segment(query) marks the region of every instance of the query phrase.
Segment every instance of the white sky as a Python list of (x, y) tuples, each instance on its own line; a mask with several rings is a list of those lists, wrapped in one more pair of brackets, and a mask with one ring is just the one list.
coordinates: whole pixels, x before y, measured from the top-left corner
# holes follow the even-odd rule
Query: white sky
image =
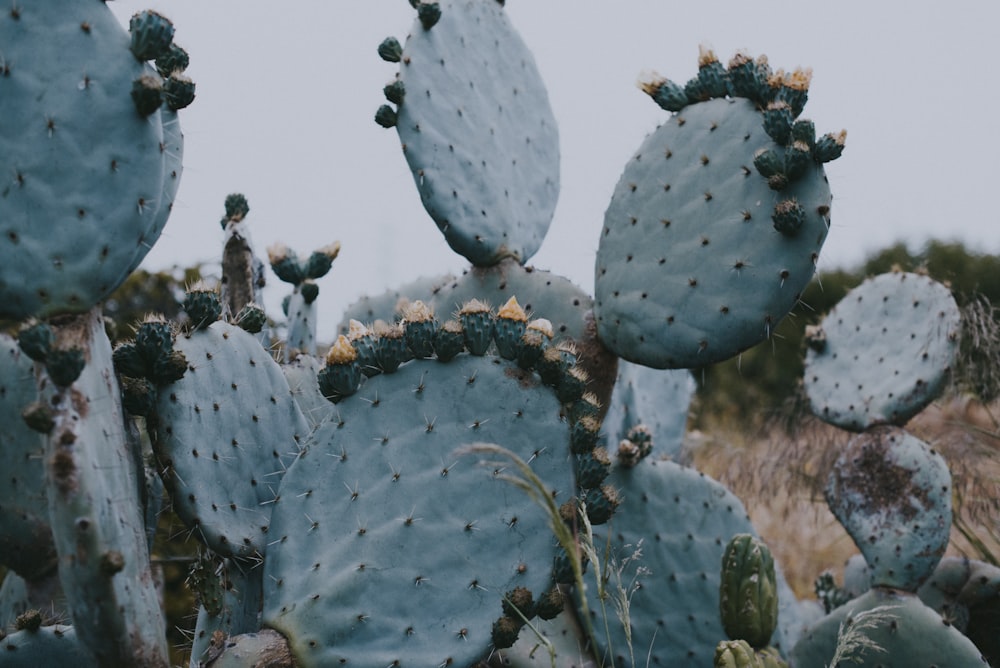
[[(562, 189), (556, 215), (542, 249), (529, 263), (566, 276), (593, 294), (593, 260), (605, 209), (625, 162), (666, 114), (634, 86), (639, 72), (653, 70), (682, 83), (695, 73), (699, 43), (711, 45), (724, 62), (738, 49), (767, 54), (774, 68), (812, 67), (815, 73), (805, 116), (814, 120), (818, 132), (849, 130), (844, 156), (826, 167), (834, 195), (831, 232), (819, 268), (856, 265), (869, 252), (901, 239), (917, 247), (929, 238), (960, 239), (981, 252), (1000, 253), (996, 208), (1000, 132), (996, 128), (999, 103), (992, 49), (1000, 40), (1000, 4), (980, 0), (943, 3), (924, 0), (700, 2), (675, 3), (664, 0), (507, 0), (507, 12), (534, 53), (559, 124), (562, 153)], [(371, 119), (397, 66), (379, 59), (375, 47), (389, 34), (404, 39), (415, 15), (407, 0), (288, 0), (278, 3), (244, 0), (118, 0), (108, 4), (125, 24), (134, 12), (152, 7), (176, 22), (176, 42), (189, 51), (198, 98), (181, 116), (186, 140), (183, 179), (170, 223), (143, 265), (150, 270), (219, 259), (224, 196), (243, 191), (252, 207), (248, 221), (259, 256), (271, 242), (282, 241), (302, 255), (337, 239), (344, 247), (330, 274), (320, 281), (319, 340), (330, 340), (344, 308), (364, 293), (376, 293), (424, 275), (460, 271), (467, 263), (451, 251), (421, 205), (394, 132), (380, 129)], [(271, 274), (265, 300), (272, 317), (290, 288)]]

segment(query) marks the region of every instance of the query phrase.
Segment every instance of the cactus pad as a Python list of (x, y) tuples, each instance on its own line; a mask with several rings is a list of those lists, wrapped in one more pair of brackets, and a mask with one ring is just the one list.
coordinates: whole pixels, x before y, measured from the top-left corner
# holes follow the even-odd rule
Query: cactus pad
[(34, 364), (11, 337), (2, 334), (0, 338), (0, 422), (6, 426), (0, 431), (0, 469), (3, 473), (3, 483), (0, 487), (0, 544), (4, 545), (0, 559), (0, 563), (27, 578), (34, 579), (55, 568), (57, 559), (49, 525), (48, 506), (43, 483), (45, 473), (43, 459), (46, 437), (28, 427), (22, 416), (31, 405), (46, 406), (48, 402), (36, 404), (45, 394), (38, 391), (34, 374)]
[(676, 112), (644, 141), (624, 170), (605, 215), (596, 264), (595, 307), (599, 335), (606, 345), (624, 359), (656, 368), (697, 367), (727, 359), (769, 337), (777, 323), (792, 309), (810, 278), (830, 224), (831, 194), (819, 156), (796, 133), (806, 137), (813, 124), (801, 120), (773, 139), (773, 125), (762, 111), (770, 98), (793, 97), (789, 123), (797, 116), (809, 82), (807, 74), (769, 78), (765, 60), (753, 61), (738, 53), (727, 74), (710, 52), (703, 55), (699, 77), (682, 92), (659, 79), (642, 87), (660, 103), (660, 92), (671, 89), (669, 108)]
[[(159, 104), (144, 118), (137, 111), (130, 94), (134, 82), (142, 77), (160, 79), (154, 68), (139, 61), (129, 50), (130, 39), (105, 4), (61, 0), (22, 6), (0, 13), (0, 41), (3, 45), (3, 75), (0, 79), (0, 171), (7, 176), (0, 190), (0, 314), (11, 317), (85, 311), (112, 292), (154, 244), (167, 217), (160, 210), (168, 207), (180, 173), (178, 131), (175, 127), (165, 134)], [(171, 111), (169, 123), (177, 123)]]
[(642, 424), (648, 428), (654, 453), (660, 456), (667, 456), (676, 461), (682, 457), (689, 409), (695, 390), (695, 381), (687, 370), (658, 370), (620, 360), (618, 364), (618, 377), (604, 421), (613, 445), (626, 438), (630, 429)]
[(555, 396), (534, 377), (492, 357), (461, 354), (450, 362), (413, 360), (392, 373), (371, 377), (358, 392), (337, 403), (337, 418), (319, 427), (282, 482), (281, 499), (274, 507), (265, 570), (264, 623), (287, 635), (299, 666), (335, 665), (339, 662), (367, 665), (468, 665), (489, 653), (493, 622), (502, 615), (502, 595), (523, 585), (537, 596), (548, 590), (556, 545), (543, 512), (522, 492), (496, 477), (495, 469), (477, 465), (476, 457), (457, 454), (461, 446), (480, 441), (494, 442), (518, 453), (546, 483), (561, 503), (573, 494), (573, 479), (567, 456), (568, 434)]
[[(795, 305), (803, 289), (814, 274), (815, 262), (829, 227), (830, 192), (820, 165), (809, 165), (809, 175), (779, 193), (752, 169), (752, 152), (771, 141), (764, 131), (760, 114), (749, 101), (716, 99), (685, 108), (648, 138), (626, 167), (609, 206), (597, 256), (595, 308), (601, 340), (624, 359), (658, 368), (696, 367), (726, 359), (767, 338), (781, 318)], [(790, 237), (775, 230), (770, 217), (776, 205), (792, 197), (803, 205), (806, 215), (802, 230)]]
[[(608, 599), (602, 602), (593, 583), (588, 581), (587, 602), (597, 629), (605, 628), (598, 611), (607, 610), (610, 640), (597, 633), (606, 664), (623, 667), (631, 666), (625, 633), (615, 613), (614, 595), (618, 585), (613, 569), (625, 566), (620, 579), (625, 593), (631, 593), (631, 637), (637, 665), (689, 666), (711, 665), (717, 643), (726, 636), (719, 615), (720, 567), (727, 542), (737, 534), (754, 533), (742, 503), (720, 484), (697, 471), (650, 457), (632, 468), (614, 467), (606, 483), (620, 489), (623, 501), (606, 530), (595, 528), (594, 542), (603, 551), (610, 538), (610, 553), (618, 562), (602, 564), (602, 578), (607, 578)], [(789, 638), (796, 633), (791, 591), (779, 573), (779, 629), (775, 639)], [(639, 549), (641, 555), (625, 563)], [(613, 649), (614, 656), (608, 656), (609, 647)]]
[(805, 387), (815, 415), (827, 422), (849, 430), (861, 431), (873, 425), (886, 424), (902, 425), (938, 396), (944, 386), (958, 351), (961, 325), (959, 309), (947, 288), (927, 277), (910, 273), (890, 273), (871, 278), (847, 294), (823, 320), (806, 358)]
[(423, 204), (452, 248), (476, 265), (491, 265), (505, 257), (516, 257), (522, 264), (537, 251), (552, 219), (559, 189), (559, 154), (557, 130), (545, 89), (530, 53), (508, 19), (502, 4), (492, 0), (452, 0), (440, 3), (440, 20), (427, 30), (418, 18), (403, 48), (399, 77), (407, 93), (398, 110), (396, 126)]
[(835, 653), (839, 635), (855, 626), (861, 626), (867, 615), (868, 621), (862, 626), (874, 625), (860, 632), (869, 640), (881, 647), (882, 651), (860, 647), (839, 662), (837, 666), (857, 666), (861, 668), (912, 668), (916, 666), (951, 666), (969, 668), (988, 665), (977, 648), (967, 637), (946, 622), (933, 610), (921, 602), (915, 595), (890, 589), (874, 589), (838, 608), (810, 627), (791, 652), (791, 664), (799, 668), (822, 668), (829, 665)]
[(891, 587), (913, 592), (932, 574), (948, 544), (952, 518), (950, 472), (943, 458), (922, 441), (896, 428), (878, 427), (855, 437), (839, 457), (828, 480), (825, 494), (831, 510), (851, 536), (868, 563), (871, 585)]
[(177, 338), (173, 347), (188, 359), (189, 369), (182, 379), (162, 388), (159, 392), (154, 450), (177, 514), (215, 551), (226, 556), (248, 557), (265, 552), (270, 511), (283, 471), (297, 456), (300, 439), (304, 440), (310, 429), (291, 393), (282, 371), (253, 335), (220, 320), (209, 327)]

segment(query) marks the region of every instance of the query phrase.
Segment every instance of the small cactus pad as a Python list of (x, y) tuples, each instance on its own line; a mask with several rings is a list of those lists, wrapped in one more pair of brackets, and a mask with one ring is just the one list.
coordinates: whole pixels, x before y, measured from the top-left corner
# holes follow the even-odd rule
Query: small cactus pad
[[(737, 534), (754, 533), (742, 503), (722, 485), (695, 470), (649, 456), (633, 468), (614, 467), (606, 483), (621, 490), (622, 502), (604, 534), (603, 527), (595, 528), (594, 542), (603, 554), (606, 545), (617, 563), (601, 563), (601, 577), (607, 579), (606, 589), (609, 598), (602, 602), (593, 583), (587, 580), (587, 603), (597, 629), (605, 629), (600, 613), (605, 609), (614, 657), (608, 656), (608, 640), (598, 633), (605, 664), (625, 668), (631, 666), (625, 632), (615, 614), (616, 568), (622, 569), (620, 584), (630, 596), (631, 639), (637, 665), (684, 666), (711, 665), (717, 643), (726, 636), (719, 614), (720, 568), (727, 542)], [(791, 638), (797, 634), (794, 595), (779, 574), (779, 627), (775, 639)]]
[(877, 424), (902, 425), (937, 397), (943, 389), (959, 349), (961, 318), (958, 307), (947, 288), (925, 276), (899, 272), (879, 275), (866, 281), (846, 295), (823, 320), (818, 331), (813, 331), (804, 374), (805, 386), (814, 414), (822, 420), (849, 430), (860, 431)]
[(798, 175), (777, 191), (754, 166), (754, 154), (761, 149), (786, 150), (766, 134), (763, 115), (753, 100), (737, 97), (709, 100), (683, 107), (647, 138), (625, 168), (606, 213), (596, 261), (595, 312), (601, 341), (626, 360), (657, 368), (697, 367), (727, 359), (769, 337), (777, 324), (795, 304), (814, 273), (816, 260), (829, 229), (831, 196), (821, 163), (807, 159)]
[(337, 403), (337, 417), (320, 426), (283, 480), (280, 500), (274, 505), (265, 570), (264, 624), (287, 635), (300, 666), (363, 665), (466, 666), (489, 654), (493, 622), (502, 615), (502, 596), (519, 586), (527, 588), (537, 598), (551, 587), (551, 566), (557, 547), (544, 512), (524, 493), (498, 477), (514, 470), (479, 465), (476, 455), (461, 455), (462, 446), (481, 441), (494, 442), (519, 454), (556, 496), (556, 504), (570, 498), (575, 490), (568, 458), (568, 431), (554, 394), (533, 376), (493, 357), (462, 354), (450, 361), (412, 360), (393, 373), (370, 377), (357, 393)]
[[(165, 115), (157, 104), (145, 118), (138, 113), (130, 93), (136, 80), (160, 77), (150, 65), (141, 63), (129, 50), (130, 39), (106, 4), (62, 0), (16, 5), (0, 13), (0, 44), (4, 45), (0, 81), (0, 172), (6, 175), (0, 190), (0, 315), (16, 318), (69, 311), (82, 313), (111, 293), (147, 253), (161, 232), (180, 172), (179, 129), (164, 130)], [(171, 111), (169, 123), (177, 123)]]
[(59, 576), (77, 635), (98, 660), (99, 665), (123, 665), (167, 666), (167, 649), (164, 622), (150, 567), (142, 497), (145, 487), (138, 443), (132, 440), (119, 397), (112, 360), (112, 352), (99, 307), (66, 321), (57, 330), (57, 346), (74, 345), (84, 350), (88, 362), (72, 389), (60, 389), (52, 400), (56, 424), (46, 446), (46, 491), (49, 501), (49, 516), (59, 560)]
[(441, 19), (428, 30), (417, 19), (403, 49), (399, 77), (407, 93), (397, 112), (396, 127), (424, 207), (441, 230), (450, 246), (476, 265), (490, 265), (505, 257), (516, 257), (522, 264), (537, 251), (552, 219), (559, 189), (559, 159), (558, 134), (546, 92), (530, 53), (508, 19), (502, 4), (492, 0), (447, 0), (440, 3)]
[(628, 437), (628, 432), (636, 426), (645, 425), (652, 440), (653, 452), (658, 456), (667, 456), (676, 461), (682, 457), (689, 409), (695, 390), (695, 381), (688, 370), (658, 370), (620, 360), (618, 366), (618, 377), (604, 421), (613, 445)]
[(840, 455), (829, 477), (825, 493), (830, 509), (851, 536), (868, 563), (871, 585), (914, 591), (931, 575), (947, 547), (952, 520), (950, 472), (943, 458), (922, 441), (897, 428), (880, 426), (855, 437)]
[(154, 450), (176, 512), (213, 550), (226, 556), (248, 557), (265, 552), (270, 512), (284, 470), (295, 458), (310, 428), (298, 407), (281, 370), (252, 334), (220, 320), (208, 327), (177, 338), (173, 347), (185, 355), (190, 367), (183, 378), (162, 388), (159, 392)]
[[(853, 631), (860, 634), (865, 643), (855, 643), (856, 649), (837, 663), (840, 667), (877, 668), (914, 668), (951, 666), (964, 668), (987, 667), (987, 663), (971, 640), (943, 620), (940, 615), (920, 601), (915, 595), (890, 589), (873, 589), (839, 608), (809, 627), (790, 654), (791, 665), (797, 668), (824, 668), (829, 665), (837, 649), (838, 640)], [(879, 652), (867, 646), (873, 643), (882, 648)]]
[(0, 432), (0, 467), (4, 484), (0, 486), (0, 546), (0, 563), (27, 578), (34, 579), (54, 569), (57, 561), (49, 524), (48, 504), (43, 483), (45, 472), (43, 460), (45, 437), (28, 426), (23, 418), (28, 407), (48, 408), (49, 404), (40, 399), (52, 393), (39, 393), (36, 383), (33, 363), (12, 338), (6, 335), (0, 335), (0, 424), (4, 425)]

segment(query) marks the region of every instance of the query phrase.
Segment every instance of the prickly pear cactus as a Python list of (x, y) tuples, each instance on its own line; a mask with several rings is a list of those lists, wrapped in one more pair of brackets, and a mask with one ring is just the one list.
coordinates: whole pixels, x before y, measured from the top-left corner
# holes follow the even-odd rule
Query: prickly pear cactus
[(225, 556), (252, 557), (263, 554), (270, 539), (268, 533), (270, 504), (274, 502), (282, 475), (296, 456), (310, 429), (295, 401), (280, 368), (250, 333), (220, 320), (206, 328), (178, 336), (172, 346), (186, 358), (188, 367), (182, 379), (161, 388), (156, 406), (154, 451), (176, 512), (216, 552)]
[(502, 480), (506, 465), (482, 467), (475, 456), (461, 454), (461, 447), (479, 441), (501, 444), (528, 462), (561, 502), (574, 494), (572, 471), (567, 464), (569, 435), (554, 394), (529, 373), (492, 357), (463, 354), (446, 363), (435, 360), (412, 360), (394, 372), (375, 376), (337, 404), (337, 417), (316, 429), (301, 457), (289, 468), (273, 511), (265, 569), (264, 624), (287, 635), (299, 666), (331, 665), (343, 662), (367, 665), (467, 665), (488, 654), (493, 643), (492, 624), (503, 615), (502, 598), (517, 586), (539, 595), (551, 586), (550, 568), (557, 549), (546, 516), (525, 493)]
[(34, 364), (11, 337), (3, 335), (0, 339), (0, 422), (5, 426), (0, 432), (0, 468), (4, 473), (4, 483), (0, 488), (0, 542), (4, 547), (0, 554), (0, 563), (28, 579), (41, 577), (55, 568), (57, 560), (48, 517), (48, 506), (43, 483), (45, 472), (43, 457), (46, 439), (43, 434), (30, 428), (23, 417), (26, 411), (42, 423), (36, 425), (43, 429), (52, 427), (51, 407), (41, 399), (51, 393), (40, 393), (34, 377)]
[(943, 458), (922, 441), (896, 428), (884, 427), (873, 429), (852, 439), (838, 459), (829, 477), (825, 493), (830, 509), (849, 533), (868, 563), (871, 586), (885, 586), (913, 592), (931, 575), (947, 548), (952, 520), (950, 472)]
[[(62, 325), (58, 331), (56, 348), (73, 345), (82, 351), (87, 363), (73, 385), (60, 387), (53, 398), (54, 426), (47, 440), (45, 459), (47, 468), (46, 485), (53, 535), (60, 560), (59, 575), (78, 637), (102, 665), (140, 665), (165, 668), (168, 664), (164, 623), (149, 564), (142, 497), (145, 484), (138, 443), (131, 442), (115, 379), (111, 348), (100, 313), (96, 309)], [(51, 370), (40, 380), (40, 385), (51, 383)]]
[(886, 588), (876, 588), (840, 607), (809, 628), (791, 652), (791, 664), (797, 668), (826, 668), (830, 666), (839, 643), (853, 649), (843, 648), (837, 666), (858, 666), (862, 668), (911, 668), (915, 666), (954, 666), (964, 668), (988, 665), (975, 645), (955, 628), (943, 622), (941, 617), (913, 594)]
[[(726, 635), (719, 615), (720, 569), (726, 545), (734, 535), (754, 532), (742, 503), (719, 483), (696, 471), (671, 462), (647, 457), (633, 467), (614, 466), (606, 482), (621, 490), (622, 503), (605, 531), (601, 526), (594, 529), (594, 542), (603, 551), (607, 544), (615, 561), (605, 561), (600, 572), (607, 598), (602, 601), (597, 587), (588, 581), (587, 601), (601, 645), (600, 653), (607, 665), (622, 666), (647, 665), (647, 652), (652, 665), (711, 665), (718, 641)], [(795, 596), (779, 574), (780, 618), (774, 645), (789, 646), (798, 635)], [(614, 600), (619, 587), (630, 596), (631, 640), (636, 664), (630, 658), (625, 630), (618, 619)], [(601, 610), (606, 615), (611, 637), (604, 637)], [(639, 549), (640, 557), (626, 562)]]
[[(537, 251), (552, 219), (559, 188), (559, 154), (557, 129), (545, 89), (531, 54), (508, 19), (502, 3), (491, 0), (448, 0), (418, 5), (419, 14), (401, 51), (393, 51), (390, 59), (401, 64), (398, 77), (386, 87), (386, 97), (399, 108), (397, 112), (384, 105), (376, 119), (385, 126), (395, 125), (424, 207), (454, 250), (478, 266), (489, 266), (508, 256), (523, 263)], [(427, 12), (432, 6), (438, 9), (436, 23), (429, 20)]]
[[(657, 368), (698, 367), (727, 359), (769, 337), (775, 326), (794, 305), (815, 272), (815, 264), (829, 228), (831, 196), (811, 122), (794, 120), (802, 109), (787, 110), (788, 134), (774, 131), (768, 107), (796, 89), (803, 103), (808, 76), (772, 74), (764, 61), (753, 61), (738, 53), (726, 71), (710, 52), (703, 53), (699, 77), (713, 82), (688, 95), (680, 90), (681, 104), (667, 106), (674, 112), (640, 147), (625, 168), (607, 209), (596, 260), (595, 311), (600, 339), (623, 359)], [(671, 82), (659, 79), (644, 86), (656, 101)], [(780, 164), (770, 170), (760, 168), (754, 158), (764, 150)], [(749, 71), (753, 85), (743, 85)]]
[(762, 649), (767, 646), (777, 626), (778, 606), (774, 560), (766, 544), (750, 534), (738, 534), (731, 538), (725, 549), (722, 562), (720, 593), (720, 617), (729, 639), (746, 640), (753, 649)]
[[(86, 311), (116, 288), (153, 245), (164, 225), (180, 174), (180, 134), (175, 113), (162, 106), (164, 79), (144, 61), (151, 57), (147, 51), (134, 56), (128, 36), (104, 3), (57, 0), (16, 5), (0, 14), (0, 43), (4, 44), (0, 83), (0, 115), (5, 119), (0, 134), (0, 170), (7, 176), (0, 192), (0, 254), (0, 315), (16, 318)], [(171, 35), (163, 18), (151, 20)]]
[(847, 294), (828, 314), (817, 329), (806, 332), (809, 345), (804, 376), (805, 386), (814, 415), (845, 430), (860, 431), (879, 424), (903, 425), (938, 396), (943, 389), (958, 352), (961, 327), (960, 311), (947, 287), (923, 275), (898, 272), (873, 277)]
[(695, 381), (688, 370), (660, 370), (620, 360), (618, 364), (618, 376), (604, 422), (611, 437), (618, 440), (625, 439), (633, 428), (642, 425), (648, 429), (650, 439), (658, 454), (682, 463), (688, 455), (684, 451), (684, 442), (690, 405), (695, 391)]
[(285, 309), (288, 320), (288, 328), (284, 349), (284, 359), (286, 363), (300, 353), (316, 355), (316, 331), (317, 315), (315, 302), (320, 288), (315, 281), (327, 274), (340, 251), (340, 242), (335, 242), (312, 252), (306, 261), (300, 261), (295, 253), (282, 244), (275, 244), (268, 248), (268, 256), (272, 269), (281, 280), (294, 286), (293, 292), (289, 297)]

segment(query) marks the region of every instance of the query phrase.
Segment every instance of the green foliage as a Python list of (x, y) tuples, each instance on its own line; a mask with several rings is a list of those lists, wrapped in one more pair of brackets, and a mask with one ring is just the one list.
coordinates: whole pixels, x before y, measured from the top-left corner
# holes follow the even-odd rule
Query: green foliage
[[(866, 277), (896, 269), (909, 272), (924, 273), (948, 286), (960, 307), (967, 307), (978, 294), (993, 308), (1000, 304), (1000, 256), (980, 254), (958, 242), (930, 241), (920, 251), (912, 251), (902, 241), (874, 253), (858, 267), (823, 271), (806, 287), (799, 302), (776, 328), (771, 338), (730, 360), (692, 370), (698, 385), (693, 422), (695, 428), (704, 429), (714, 425), (738, 425), (742, 429), (758, 427), (796, 404), (803, 372), (805, 327), (816, 323), (852, 289), (862, 283)], [(967, 347), (961, 356), (959, 372), (977, 367), (994, 368), (981, 355), (982, 346)], [(969, 389), (988, 399), (994, 383), (977, 384), (972, 380)], [(997, 322), (991, 308), (981, 314), (986, 328)]]

